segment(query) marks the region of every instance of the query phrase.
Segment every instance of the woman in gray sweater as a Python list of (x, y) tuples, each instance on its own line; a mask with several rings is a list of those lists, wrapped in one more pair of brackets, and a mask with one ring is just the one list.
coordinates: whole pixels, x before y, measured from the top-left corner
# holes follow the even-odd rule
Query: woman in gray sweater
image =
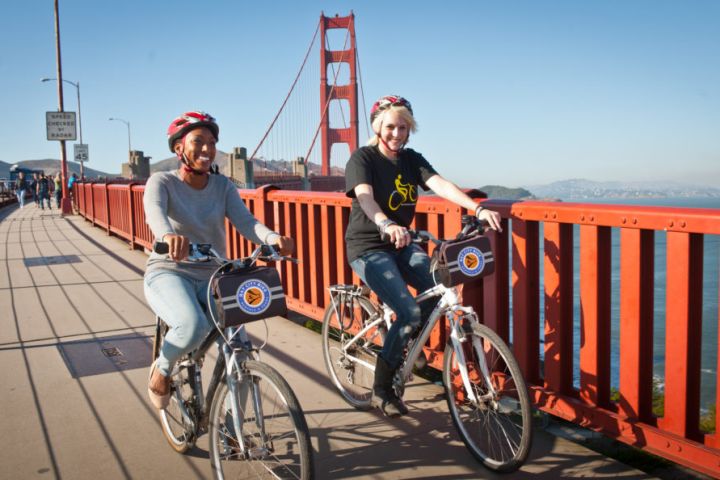
[(282, 255), (289, 255), (294, 249), (293, 238), (282, 236), (262, 224), (250, 213), (241, 199), (234, 184), (225, 176), (211, 173), (211, 168), (216, 152), (219, 128), (214, 118), (205, 112), (187, 112), (174, 120), (168, 130), (168, 145), (182, 163), (177, 171), (155, 173), (147, 182), (143, 201), (146, 218), (155, 238), (169, 244), (169, 254), (163, 255), (152, 252), (148, 260), (144, 281), (145, 296), (151, 307), (170, 327), (157, 359), (151, 368), (148, 392), (153, 405), (160, 410), (168, 405), (170, 392), (169, 375), (175, 362), (185, 354), (196, 348), (212, 327), (207, 317), (206, 293), (209, 279), (216, 266), (212, 264), (186, 262), (190, 243), (209, 243), (218, 250), (226, 246), (224, 221), (226, 217), (241, 234), (253, 243), (276, 245)]

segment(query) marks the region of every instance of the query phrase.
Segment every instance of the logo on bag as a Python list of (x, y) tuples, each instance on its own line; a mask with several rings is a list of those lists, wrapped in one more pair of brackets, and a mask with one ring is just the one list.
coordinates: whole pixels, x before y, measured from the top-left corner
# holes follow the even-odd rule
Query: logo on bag
[(263, 313), (269, 306), (271, 302), (271, 295), (270, 290), (267, 284), (257, 279), (251, 279), (242, 283), (237, 290), (236, 297), (237, 302), (241, 310), (250, 315), (257, 315)]
[(458, 265), (462, 273), (468, 276), (476, 276), (480, 274), (484, 268), (485, 261), (482, 252), (477, 248), (473, 246), (464, 247), (459, 253), (458, 258)]

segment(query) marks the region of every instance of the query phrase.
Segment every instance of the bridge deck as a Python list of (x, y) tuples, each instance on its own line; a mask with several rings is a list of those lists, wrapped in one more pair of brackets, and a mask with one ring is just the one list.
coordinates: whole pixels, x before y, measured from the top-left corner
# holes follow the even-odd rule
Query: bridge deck
[[(0, 209), (0, 312), (0, 341), (1, 383), (0, 409), (3, 413), (0, 440), (0, 462), (4, 475), (16, 478), (210, 478), (206, 437), (187, 455), (178, 455), (167, 446), (158, 426), (157, 416), (145, 396), (153, 316), (144, 299), (142, 284), (145, 254), (129, 250), (126, 243), (107, 236), (78, 217), (61, 218), (56, 210), (43, 212), (31, 204), (21, 210), (14, 206)], [(359, 412), (346, 405), (333, 390), (323, 367), (319, 335), (285, 319), (275, 318), (269, 322), (270, 338), (262, 357), (281, 371), (298, 395), (311, 428), (318, 478), (508, 478), (490, 473), (475, 462), (454, 433), (440, 387), (419, 379), (407, 391), (411, 415), (391, 422), (374, 412)], [(646, 474), (538, 429), (529, 462), (512, 478), (534, 477), (549, 478), (609, 477), (646, 478)], [(262, 323), (251, 326), (251, 333), (265, 337)]]

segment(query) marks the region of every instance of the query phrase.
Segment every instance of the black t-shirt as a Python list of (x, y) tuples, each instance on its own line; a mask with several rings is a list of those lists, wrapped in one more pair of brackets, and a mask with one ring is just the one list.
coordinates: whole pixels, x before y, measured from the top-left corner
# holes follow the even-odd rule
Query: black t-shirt
[(39, 184), (39, 190), (43, 192), (47, 192), (49, 190), (49, 186), (48, 179), (45, 177), (41, 178), (38, 182)]
[(348, 259), (351, 262), (367, 251), (393, 249), (392, 244), (381, 240), (377, 225), (362, 211), (353, 189), (360, 184), (368, 184), (372, 187), (374, 199), (386, 215), (399, 225), (408, 227), (413, 220), (418, 194), (418, 184), (427, 190), (425, 182), (437, 173), (426, 159), (420, 154), (411, 149), (403, 149), (396, 160), (392, 160), (382, 155), (377, 147), (364, 146), (355, 151), (348, 162), (345, 173), (346, 181), (346, 196), (353, 198), (348, 227), (345, 236)]

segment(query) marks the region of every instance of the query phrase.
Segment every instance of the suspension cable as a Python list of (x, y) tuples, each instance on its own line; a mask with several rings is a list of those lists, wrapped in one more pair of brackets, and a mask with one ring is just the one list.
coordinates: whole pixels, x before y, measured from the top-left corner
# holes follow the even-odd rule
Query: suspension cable
[(251, 162), (269, 134), (283, 110), (299, 79), (301, 74), (308, 59), (320, 28), (320, 22), (319, 22), (310, 45), (308, 49), (299, 71), (294, 81), (279, 110), (258, 145), (249, 158)]
[(367, 113), (367, 109), (365, 108), (366, 102), (364, 94), (364, 89), (361, 70), (358, 48), (357, 47), (357, 34), (356, 37), (356, 49), (355, 49), (357, 65), (362, 101), (362, 109), (365, 120), (366, 134), (369, 138), (370, 134), (370, 125), (368, 119)]

